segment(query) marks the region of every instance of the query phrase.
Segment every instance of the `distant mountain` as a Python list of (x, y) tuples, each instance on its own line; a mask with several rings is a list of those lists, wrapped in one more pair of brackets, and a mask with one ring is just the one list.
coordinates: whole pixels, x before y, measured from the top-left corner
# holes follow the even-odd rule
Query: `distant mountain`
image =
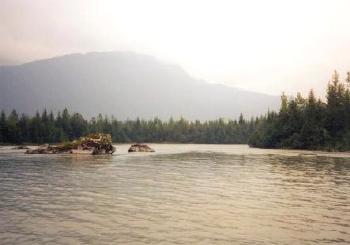
[(38, 109), (46, 108), (50, 110), (57, 111), (66, 107), (70, 110), (80, 112), (87, 117), (94, 116), (98, 113), (113, 115), (119, 119), (133, 119), (137, 117), (148, 119), (156, 116), (163, 119), (167, 119), (171, 116), (175, 118), (182, 116), (189, 119), (196, 119), (237, 118), (241, 112), (247, 117), (258, 115), (279, 107), (279, 97), (271, 96), (216, 84), (210, 84), (204, 81), (192, 78), (179, 66), (160, 61), (150, 56), (127, 52), (109, 52), (103, 53), (73, 54), (55, 58), (37, 61), (16, 66), (0, 66), (0, 109), (9, 110), (13, 108), (22, 113), (32, 114)]
[(0, 55), (0, 66), (7, 65), (13, 65), (20, 64), (20, 62), (17, 62), (14, 60), (9, 59)]

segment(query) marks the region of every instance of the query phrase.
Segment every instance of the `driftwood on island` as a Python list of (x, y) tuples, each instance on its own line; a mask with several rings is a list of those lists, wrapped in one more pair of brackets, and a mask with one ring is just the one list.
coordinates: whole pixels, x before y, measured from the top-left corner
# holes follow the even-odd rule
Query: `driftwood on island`
[(129, 148), (128, 152), (154, 152), (156, 151), (148, 146), (149, 145), (143, 144), (134, 144)]
[(36, 149), (29, 149), (25, 152), (28, 154), (57, 154), (61, 153), (80, 154), (89, 154), (93, 155), (102, 154), (112, 154), (116, 149), (112, 144), (112, 140), (111, 135), (107, 134), (95, 133), (97, 134), (91, 134), (85, 137), (80, 138), (71, 142), (66, 143), (57, 145), (51, 145), (47, 144), (40, 146)]
[(29, 149), (29, 147), (22, 145), (18, 145), (20, 146), (16, 146), (11, 149), (15, 150), (25, 150)]

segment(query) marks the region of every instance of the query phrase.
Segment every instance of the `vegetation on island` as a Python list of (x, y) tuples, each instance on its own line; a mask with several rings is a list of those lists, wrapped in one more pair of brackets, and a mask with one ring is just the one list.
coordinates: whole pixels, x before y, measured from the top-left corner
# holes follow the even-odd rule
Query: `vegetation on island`
[(350, 149), (350, 72), (344, 82), (340, 81), (339, 75), (336, 71), (328, 85), (326, 96), (326, 102), (316, 98), (312, 89), (307, 98), (302, 97), (299, 92), (296, 97), (288, 98), (284, 93), (281, 97), (281, 107), (279, 112), (270, 111), (265, 115), (247, 120), (241, 115), (238, 120), (231, 120), (221, 119), (206, 121), (189, 121), (183, 118), (177, 120), (171, 119), (164, 121), (157, 118), (150, 120), (137, 119), (121, 121), (113, 117), (99, 115), (88, 120), (78, 113), (71, 113), (66, 109), (56, 115), (46, 110), (31, 117), (26, 115), (19, 116), (14, 109), (8, 116), (2, 111), (0, 117), (0, 142), (13, 144), (30, 143), (40, 144), (70, 141), (91, 133), (103, 133), (112, 135), (113, 142), (127, 143), (132, 142), (155, 142), (230, 144), (248, 144), (253, 147), (272, 148), (312, 149), (345, 151)]

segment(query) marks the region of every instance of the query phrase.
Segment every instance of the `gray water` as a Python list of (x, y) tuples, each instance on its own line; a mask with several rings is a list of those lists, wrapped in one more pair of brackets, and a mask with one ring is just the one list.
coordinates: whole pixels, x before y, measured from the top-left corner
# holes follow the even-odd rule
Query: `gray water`
[(120, 145), (117, 152), (112, 156), (34, 155), (26, 155), (22, 152), (12, 150), (8, 147), (0, 148), (0, 244), (193, 244), (350, 244), (350, 155), (292, 151), (262, 150), (236, 145), (150, 145), (158, 152), (127, 154), (127, 145)]

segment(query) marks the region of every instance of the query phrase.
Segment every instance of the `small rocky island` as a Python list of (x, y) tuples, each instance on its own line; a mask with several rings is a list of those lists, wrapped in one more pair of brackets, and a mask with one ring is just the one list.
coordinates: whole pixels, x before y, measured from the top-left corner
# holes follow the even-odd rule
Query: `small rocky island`
[(155, 152), (155, 150), (148, 146), (149, 145), (143, 144), (134, 144), (129, 148), (128, 152)]
[(57, 145), (52, 145), (46, 144), (39, 147), (35, 149), (29, 149), (25, 152), (28, 154), (58, 154), (62, 153), (79, 154), (89, 154), (93, 155), (104, 154), (112, 154), (116, 149), (112, 144), (112, 140), (111, 135), (99, 133), (94, 133), (96, 134), (91, 134), (85, 137), (80, 138), (71, 142), (66, 143)]

